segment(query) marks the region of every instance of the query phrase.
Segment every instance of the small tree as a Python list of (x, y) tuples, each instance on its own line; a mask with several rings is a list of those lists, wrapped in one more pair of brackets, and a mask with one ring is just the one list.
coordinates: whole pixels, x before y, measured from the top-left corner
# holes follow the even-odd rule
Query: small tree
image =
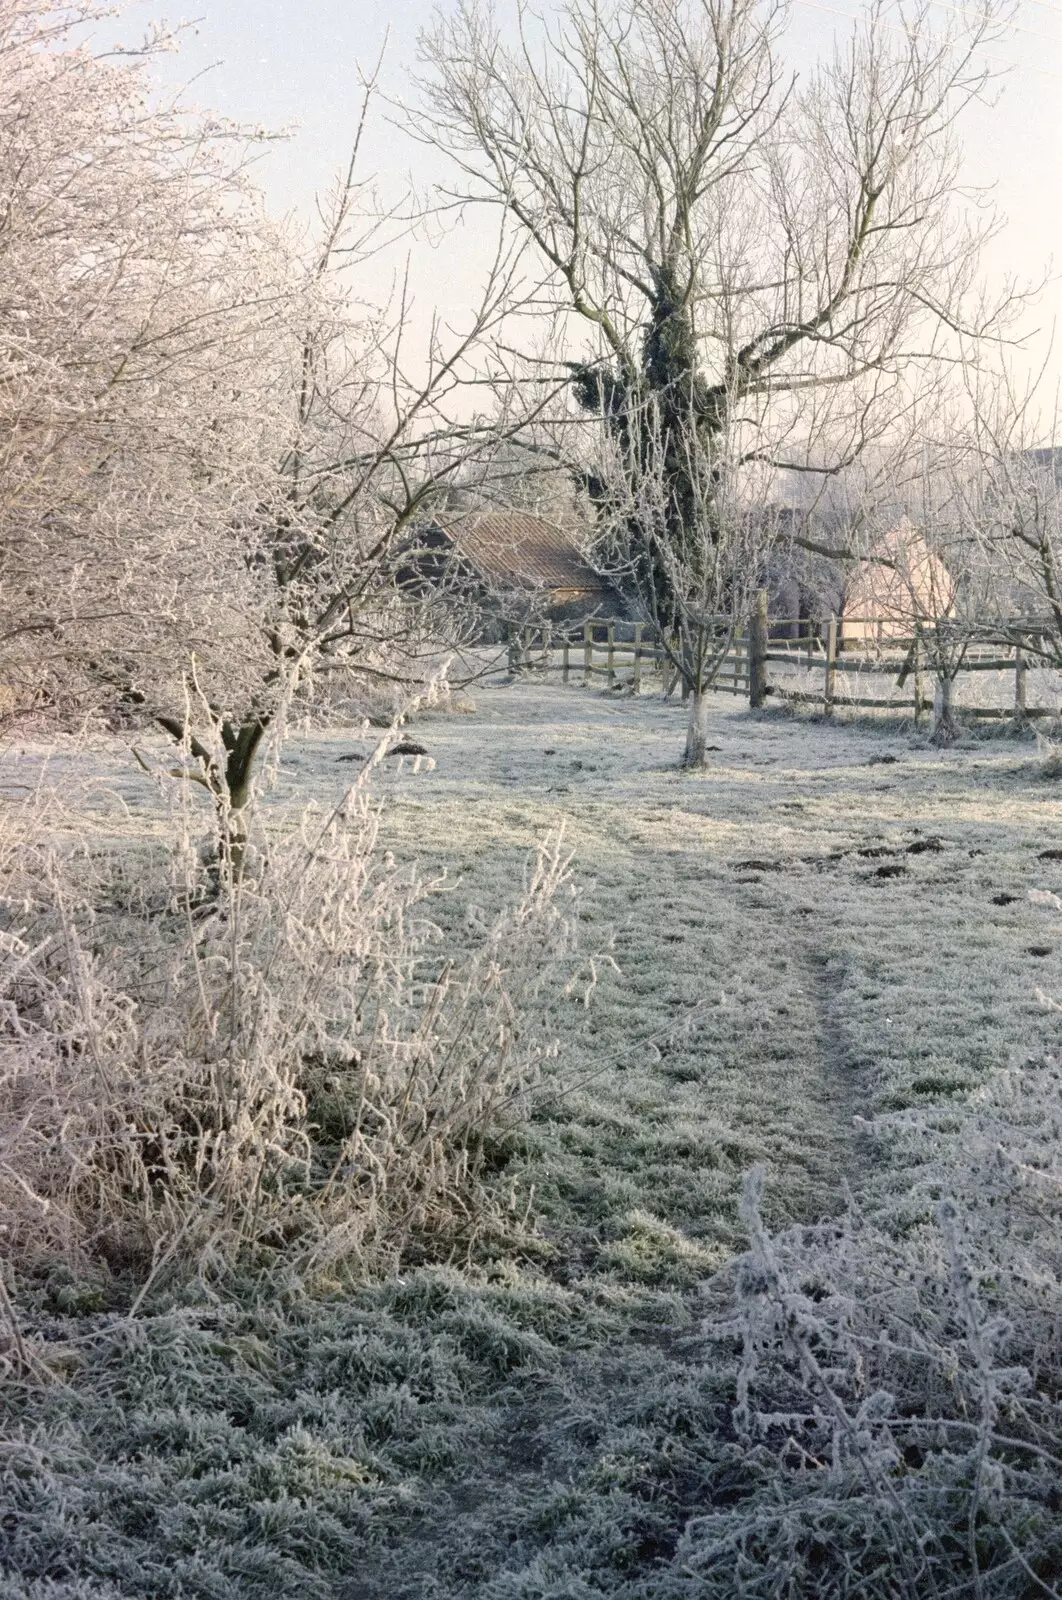
[(993, 636), (1012, 644), (1042, 664), (1062, 671), (1062, 456), (1057, 445), (1057, 415), (1041, 408), (1037, 385), (1021, 391), (1006, 369), (987, 375), (969, 371), (973, 416), (963, 439), (962, 469), (958, 479), (963, 518), (974, 542), (980, 567), (993, 576), (992, 604), (988, 617)]
[(72, 33), (101, 14), (41, 0), (0, 0), (0, 169), (8, 211), (0, 251), (5, 266), (11, 338), (0, 407), (5, 425), (0, 482), (3, 671), (23, 706), (131, 711), (181, 741), (219, 809), (230, 854), (242, 859), (243, 815), (261, 745), (290, 702), (322, 676), (352, 671), (360, 682), (416, 683), (433, 620), (394, 583), (397, 547), (416, 513), (487, 438), (448, 409), (500, 304), (511, 305), (509, 255), (500, 247), (466, 329), (445, 340), (436, 325), (421, 359), (407, 360), (408, 292), (375, 310), (360, 299), (357, 269), (382, 242), (386, 220), (357, 176), (356, 155), (322, 208), (320, 242), (308, 253), (268, 221), (245, 172), (245, 133), (151, 100), (143, 61), (98, 59)]
[(947, 395), (937, 392), (935, 417), (918, 408), (908, 417), (905, 429), (863, 456), (834, 481), (811, 516), (812, 543), (835, 542), (845, 577), (844, 613), (855, 622), (869, 610), (868, 624), (880, 622), (894, 639), (898, 630), (913, 641), (899, 678), (900, 686), (927, 667), (934, 680), (932, 741), (940, 746), (953, 742), (959, 731), (954, 712), (954, 686), (974, 641), (985, 637), (995, 578), (982, 561), (964, 513), (964, 434), (957, 428), (949, 432), (946, 420)]

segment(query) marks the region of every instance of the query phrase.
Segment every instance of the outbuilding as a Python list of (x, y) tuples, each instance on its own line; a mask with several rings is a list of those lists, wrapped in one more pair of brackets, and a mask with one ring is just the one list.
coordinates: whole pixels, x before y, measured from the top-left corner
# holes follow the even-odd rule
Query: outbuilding
[(626, 614), (625, 601), (613, 585), (595, 571), (579, 550), (574, 535), (559, 524), (527, 511), (495, 508), (439, 515), (418, 534), (415, 564), (420, 579), (448, 586), (463, 597), (477, 599), (488, 616), (511, 621), (575, 621), (594, 616), (621, 617)]

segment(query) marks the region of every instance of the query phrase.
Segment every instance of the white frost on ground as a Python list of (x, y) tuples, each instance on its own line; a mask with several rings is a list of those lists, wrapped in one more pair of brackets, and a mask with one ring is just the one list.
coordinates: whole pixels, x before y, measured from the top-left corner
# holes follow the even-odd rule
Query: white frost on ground
[[(715, 696), (709, 770), (695, 776), (679, 770), (685, 713), (676, 701), (496, 676), (475, 688), (475, 713), (425, 712), (412, 727), (435, 763), (429, 772), (407, 758), (385, 760), (372, 788), (383, 805), (383, 837), (397, 855), (445, 868), (451, 888), (435, 902), (437, 921), (454, 940), (477, 907), (491, 913), (511, 895), (533, 844), (562, 823), (583, 892), (586, 948), (612, 948), (617, 970), (604, 965), (591, 1008), (574, 1007), (557, 1073), (566, 1086), (551, 1129), (563, 1154), (552, 1175), (564, 1192), (583, 1191), (592, 1214), (638, 1228), (645, 1213), (688, 1236), (705, 1266), (733, 1247), (734, 1198), (742, 1171), (765, 1158), (775, 1221), (835, 1209), (841, 1180), (862, 1181), (868, 1160), (853, 1118), (968, 1095), (993, 1071), (1050, 1045), (1055, 1025), (1036, 993), (1062, 994), (1062, 939), (1028, 889), (1062, 890), (1062, 862), (1037, 858), (1059, 841), (1057, 784), (1043, 778), (1031, 745), (1001, 740), (938, 754), (913, 734), (770, 714), (756, 720), (730, 695)], [(15, 803), (39, 782), (62, 786), (72, 822), (92, 811), (103, 848), (118, 840), (141, 846), (158, 831), (170, 779), (151, 780), (134, 761), (128, 741), (113, 737), (89, 759), (75, 746), (11, 745), (0, 762), (0, 793)], [(336, 805), (360, 767), (380, 736), (373, 730), (330, 729), (292, 736), (266, 803), (272, 821), (285, 825), (305, 804)], [(160, 770), (173, 758), (160, 740), (136, 741)], [(627, 1145), (629, 1176), (616, 1172), (615, 1149)]]
[[(475, 688), (475, 714), (425, 713), (410, 728), (435, 763), (431, 772), (389, 760), (375, 783), (386, 845), (448, 875), (433, 912), (449, 946), (460, 946), (469, 919), (511, 900), (533, 844), (563, 822), (581, 884), (584, 946), (613, 949), (589, 1008), (571, 1000), (553, 1082), (504, 1150), (496, 1181), (537, 1232), (517, 1250), (417, 1270), (315, 1303), (167, 1306), (137, 1324), (104, 1315), (87, 1326), (88, 1367), (75, 1384), (16, 1394), (26, 1448), (0, 1476), (27, 1600), (58, 1571), (77, 1575), (55, 1592), (73, 1600), (99, 1577), (124, 1595), (391, 1595), (397, 1600), (542, 1600), (543, 1595), (659, 1600), (730, 1594), (742, 1529), (792, 1503), (792, 1530), (767, 1543), (765, 1595), (798, 1535), (847, 1561), (855, 1506), (889, 1540), (888, 1501), (845, 1479), (838, 1504), (806, 1512), (818, 1472), (768, 1466), (760, 1443), (743, 1459), (734, 1442), (731, 1356), (708, 1352), (700, 1328), (705, 1277), (743, 1244), (735, 1214), (743, 1172), (763, 1161), (771, 1224), (838, 1215), (847, 1181), (872, 1215), (902, 1224), (888, 1239), (898, 1292), (932, 1256), (931, 1199), (977, 1162), (948, 1155), (973, 1129), (982, 1139), (1024, 1119), (1039, 1179), (1049, 1179), (1056, 1022), (1036, 991), (1062, 998), (1062, 928), (1057, 908), (1028, 891), (1062, 892), (1058, 781), (1046, 778), (1031, 741), (1000, 739), (939, 752), (887, 723), (836, 725), (771, 712), (757, 719), (729, 695), (714, 702), (709, 771), (682, 773), (683, 708), (659, 699), (499, 678)], [(162, 832), (172, 779), (149, 779), (119, 738), (92, 750), (12, 744), (0, 760), (0, 794), (10, 806), (61, 778), (64, 798), (50, 825), (84, 849), (118, 849), (130, 869)], [(290, 827), (304, 806), (337, 804), (376, 735), (340, 729), (293, 736), (266, 804), (270, 827)], [(1000, 1231), (1000, 1210), (987, 1212), (987, 1235), (1040, 1272), (1054, 1220), (1030, 1183), (1029, 1239)], [(703, 1557), (705, 1511), (735, 1517), (714, 1589), (689, 1563)], [(1043, 1086), (1038, 1104), (1007, 1102), (1007, 1067), (1026, 1065)], [(915, 1132), (869, 1139), (860, 1121), (906, 1114), (926, 1112)], [(936, 1457), (923, 1475), (901, 1470), (894, 1484), (937, 1494)], [(137, 741), (161, 769), (173, 760), (161, 741)], [(949, 1405), (965, 1403), (946, 1365), (939, 1381)], [(943, 1319), (944, 1355), (955, 1361), (954, 1325)], [(1019, 1506), (1020, 1536), (1041, 1512)], [(824, 1593), (815, 1577), (787, 1593)]]

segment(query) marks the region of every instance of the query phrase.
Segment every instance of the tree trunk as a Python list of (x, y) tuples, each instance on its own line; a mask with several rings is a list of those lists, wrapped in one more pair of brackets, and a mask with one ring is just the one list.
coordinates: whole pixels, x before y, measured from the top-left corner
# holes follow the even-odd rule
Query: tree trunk
[(218, 797), (221, 856), (228, 866), (234, 882), (241, 878), (245, 868), (248, 833), (247, 808), (251, 798), (253, 772), (266, 727), (265, 723), (255, 720), (235, 730), (223, 728), (223, 741), (228, 752), (226, 761), (224, 790)]
[[(247, 771), (226, 784), (227, 794), (217, 797), (218, 836), (217, 857), (219, 868), (223, 863), (227, 868), (234, 883), (242, 878), (245, 866), (248, 834), (247, 803), (250, 797), (250, 767)], [(232, 766), (231, 757), (226, 770)]]
[(241, 878), (245, 867), (248, 832), (247, 809), (252, 793), (252, 778), (257, 757), (268, 726), (268, 719), (253, 719), (241, 725), (225, 723), (220, 727), (221, 741), (226, 753), (222, 771), (214, 754), (179, 719), (162, 714), (155, 720), (180, 744), (187, 743), (193, 756), (200, 764), (203, 782), (213, 797), (217, 828), (210, 866), (215, 893), (220, 882), (222, 868), (227, 868), (234, 882)]
[(694, 769), (706, 767), (707, 730), (709, 711), (709, 693), (691, 687), (689, 693), (689, 712), (684, 767)]
[(952, 704), (953, 678), (937, 678), (934, 694), (933, 721), (930, 742), (939, 748), (952, 744), (959, 736), (960, 730), (954, 716)]
[(769, 597), (767, 589), (756, 590), (754, 603), (750, 617), (748, 639), (749, 697), (750, 709), (762, 709), (767, 699), (767, 664), (766, 659), (769, 629), (768, 614)]

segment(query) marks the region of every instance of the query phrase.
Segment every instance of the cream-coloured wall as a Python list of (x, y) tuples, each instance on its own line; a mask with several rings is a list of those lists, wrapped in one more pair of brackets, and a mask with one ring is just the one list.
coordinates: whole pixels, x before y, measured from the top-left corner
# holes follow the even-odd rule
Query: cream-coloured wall
[(952, 614), (956, 591), (950, 574), (941, 559), (929, 550), (920, 531), (906, 521), (883, 538), (877, 552), (882, 559), (860, 563), (847, 587), (841, 620), (841, 640), (845, 643), (872, 643), (911, 636), (916, 622), (932, 621)]

